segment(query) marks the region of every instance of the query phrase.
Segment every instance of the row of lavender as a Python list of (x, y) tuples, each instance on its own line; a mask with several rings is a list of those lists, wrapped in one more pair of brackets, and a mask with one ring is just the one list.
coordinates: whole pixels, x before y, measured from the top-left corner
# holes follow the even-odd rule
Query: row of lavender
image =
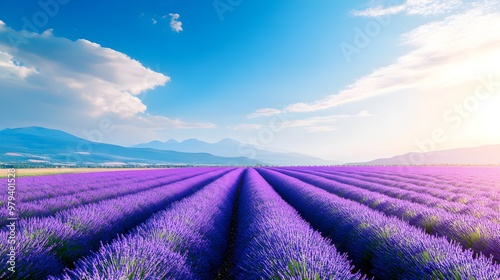
[[(393, 189), (394, 196), (384, 194), (382, 185), (365, 182), (346, 184), (344, 179), (322, 173), (309, 170), (296, 171), (288, 170), (280, 170), (284, 173), (316, 186), (338, 196), (358, 202), (389, 216), (394, 216), (406, 221), (410, 224), (423, 229), (428, 233), (446, 237), (459, 243), (465, 248), (469, 248), (488, 256), (492, 255), (496, 261), (500, 261), (500, 224), (485, 218), (479, 218), (474, 215), (466, 214), (457, 214), (446, 211), (439, 206), (447, 204), (446, 200), (431, 206), (427, 203), (417, 203), (425, 199), (409, 200), (402, 199), (406, 190)], [(427, 196), (424, 194), (414, 194), (415, 198)]]
[[(206, 186), (201, 190), (161, 211), (127, 234), (102, 247), (96, 252), (78, 261), (73, 269), (68, 269), (62, 274), (50, 277), (50, 279), (215, 279), (319, 279), (363, 279), (359, 273), (350, 273), (353, 268), (345, 255), (340, 255), (333, 246), (300, 217), (292, 207), (286, 204), (265, 180), (254, 170), (245, 171), (238, 169), (227, 174)], [(236, 237), (230, 243), (231, 221), (236, 222), (233, 226)], [(228, 249), (228, 243), (234, 244), (234, 249)], [(236, 200), (239, 205), (235, 213)], [(240, 193), (237, 199), (238, 188)]]
[(102, 184), (103, 186), (90, 190), (83, 190), (75, 193), (31, 201), (21, 204), (18, 210), (18, 216), (24, 217), (42, 216), (72, 207), (96, 202), (107, 199), (130, 194), (136, 193), (155, 188), (185, 179), (204, 172), (203, 170), (186, 170), (186, 171), (170, 174), (166, 174), (159, 176), (159, 174), (154, 174), (154, 177), (149, 177), (141, 181), (132, 180), (118, 183)]
[[(449, 208), (458, 211), (467, 211), (466, 208), (472, 208), (477, 207), (486, 212), (491, 211), (490, 209), (484, 209), (485, 206), (498, 212), (500, 209), (500, 197), (494, 189), (480, 189), (471, 185), (458, 185), (447, 180), (438, 182), (433, 182), (431, 178), (423, 178), (419, 179), (409, 178), (394, 174), (362, 174), (351, 172), (347, 172), (340, 170), (324, 170), (322, 171), (336, 176), (382, 184), (386, 186), (407, 190), (411, 192), (423, 192), (430, 196), (431, 201), (435, 198), (447, 200), (449, 202), (455, 202), (455, 208)], [(476, 182), (475, 186), (482, 186), (482, 183)], [(448, 180), (458, 180), (461, 178), (451, 178)]]
[(378, 177), (393, 179), (393, 182), (403, 183), (411, 183), (422, 186), (457, 191), (461, 193), (467, 193), (473, 196), (479, 194), (488, 196), (492, 196), (496, 200), (500, 199), (497, 191), (500, 186), (500, 168), (495, 166), (485, 167), (416, 167), (381, 167), (370, 166), (366, 167), (330, 168), (314, 168), (320, 170), (340, 172), (352, 174), (364, 175), (369, 178)]
[[(245, 182), (242, 191), (249, 194), (264, 186), (264, 196), (248, 202), (247, 196), (240, 196), (241, 204), (254, 208), (258, 202), (265, 204), (276, 202), (275, 217), (285, 214), (289, 225), (297, 225), (294, 240), (288, 240), (290, 227), (283, 227), (283, 221), (277, 220), (270, 224), (253, 223), (252, 227), (263, 234), (268, 226), (275, 226), (273, 233), (278, 235), (278, 239), (263, 240), (266, 248), (273, 246), (289, 247), (290, 256), (278, 264), (270, 253), (262, 255), (260, 260), (277, 266), (273, 269), (263, 269), (275, 275), (323, 275), (337, 275), (342, 278), (357, 279), (362, 275), (350, 273), (352, 268), (345, 256), (338, 254), (335, 249), (293, 211), (254, 170), (247, 176), (249, 180), (241, 180), (243, 169), (230, 172), (226, 170), (199, 170), (188, 172), (190, 178), (127, 195), (73, 207), (55, 213), (55, 215), (21, 219), (16, 239), (21, 246), (17, 252), (17, 271), (15, 275), (3, 274), (2, 278), (33, 279), (42, 279), (51, 274), (56, 274), (65, 267), (72, 267), (75, 260), (80, 259), (73, 270), (67, 268), (64, 273), (51, 278), (78, 279), (121, 279), (125, 277), (131, 279), (208, 279), (224, 275), (236, 275), (240, 279), (248, 279), (252, 274), (235, 271), (245, 265), (234, 266), (229, 273), (219, 272), (223, 258), (228, 255), (223, 248), (227, 245), (236, 192), (241, 182)], [(262, 211), (252, 214), (264, 222), (268, 213)], [(237, 234), (238, 238), (253, 238), (248, 232)], [(248, 209), (243, 208), (238, 213), (238, 217), (245, 217)], [(265, 185), (248, 184), (254, 178)], [(116, 238), (118, 234), (132, 230), (129, 234)], [(267, 194), (274, 195), (274, 199), (267, 201)], [(249, 261), (245, 258), (248, 266), (258, 260)], [(248, 228), (239, 221), (240, 229)], [(2, 256), (5, 256), (6, 247), (2, 247)], [(260, 270), (254, 277), (265, 274)], [(239, 250), (253, 248), (238, 246)], [(101, 190), (105, 193), (109, 190), (102, 186)], [(1, 231), (5, 238), (8, 231)], [(284, 206), (288, 207), (285, 212), (281, 212)], [(314, 243), (317, 249), (309, 248)], [(108, 240), (113, 242), (104, 246)], [(180, 201), (171, 205), (171, 201)], [(300, 250), (293, 250), (298, 245)], [(306, 265), (304, 256), (308, 257)]]
[[(165, 184), (157, 185), (156, 179), (150, 182), (154, 187), (107, 199), (98, 199), (93, 203), (70, 206), (66, 209), (53, 214), (40, 217), (22, 218), (18, 221), (16, 231), (16, 274), (10, 275), (6, 270), (2, 271), (1, 278), (13, 276), (18, 279), (42, 279), (48, 275), (55, 273), (70, 265), (79, 258), (98, 248), (102, 242), (106, 242), (115, 238), (117, 234), (124, 233), (145, 221), (153, 214), (161, 210), (171, 203), (192, 194), (210, 182), (230, 171), (226, 169), (203, 170), (193, 169), (187, 170), (183, 180), (179, 181), (177, 176), (166, 176), (157, 180), (166, 180)], [(9, 245), (3, 241), (0, 245), (0, 260), (3, 264), (7, 264)], [(1, 240), (6, 240), (10, 232), (5, 227), (0, 233)], [(114, 173), (108, 173), (108, 179), (103, 184), (113, 179)], [(104, 192), (111, 188), (102, 187)], [(21, 190), (23, 185), (18, 185)]]
[(314, 230), (311, 225), (302, 219), (297, 211), (283, 200), (264, 179), (254, 170), (248, 170), (247, 175), (243, 183), (239, 203), (237, 237), (235, 241), (234, 262), (234, 268), (231, 274), (233, 279), (361, 279), (361, 275), (357, 273), (351, 274), (352, 267), (346, 256), (339, 253), (329, 240), (322, 237), (320, 233)]
[(456, 187), (452, 185), (453, 181), (444, 181), (440, 183), (433, 182), (429, 184), (429, 178), (419, 180), (409, 180), (408, 178), (395, 176), (391, 179), (387, 179), (379, 178), (382, 176), (376, 174), (360, 176), (352, 172), (345, 174), (345, 170), (326, 170), (306, 169), (305, 172), (326, 172), (325, 176), (335, 181), (375, 191), (396, 198), (410, 201), (426, 205), (435, 208), (440, 208), (452, 213), (464, 214), (473, 216), (479, 218), (484, 218), (496, 223), (500, 223), (500, 202), (498, 199), (498, 187), (487, 192), (478, 189), (481, 183), (477, 183), (478, 187), (470, 186), (467, 189), (467, 194), (463, 193), (462, 187)]
[[(109, 186), (84, 186), (82, 191), (75, 189), (60, 192), (53, 198), (41, 196), (25, 202), (45, 201), (75, 195), (84, 198), (87, 192), (90, 197), (62, 207), (53, 208), (54, 215), (49, 216), (46, 212), (21, 220), (17, 238), (22, 245), (18, 250), (18, 272), (14, 275), (5, 274), (0, 276), (21, 279), (42, 279), (51, 273), (53, 279), (245, 279), (360, 279), (362, 273), (382, 279), (500, 279), (499, 267), (481, 255), (474, 256), (472, 251), (465, 251), (452, 241), (444, 228), (455, 222), (458, 214), (439, 208), (429, 213), (428, 206), (368, 190), (366, 181), (359, 187), (338, 181), (349, 179), (348, 172), (357, 180), (364, 177), (381, 188), (378, 175), (385, 175), (380, 171), (371, 177), (361, 169), (312, 169), (302, 168), (297, 169), (258, 169), (259, 174), (255, 170), (199, 169), (170, 171), (159, 176), (144, 174), (144, 182), (128, 174), (119, 174), (120, 192), (108, 177)], [(478, 245), (497, 240), (485, 239), (467, 246), (467, 240), (457, 231), (457, 239), (465, 247), (474, 249), (478, 252), (497, 254), (495, 250), (489, 251)], [(429, 222), (444, 217), (448, 224), (442, 223), (433, 232)], [(1, 259), (5, 256), (6, 247), (0, 247)], [(1, 238), (6, 238), (7, 231), (0, 231)], [(431, 216), (413, 215), (419, 211)], [(486, 229), (492, 224), (479, 225)], [(446, 236), (439, 238), (428, 233)], [(427, 233), (416, 227), (428, 229)]]
[[(386, 186), (420, 193), (424, 193), (450, 202), (457, 202), (456, 206), (459, 208), (465, 206), (489, 207), (498, 212), (499, 210), (500, 194), (497, 192), (500, 187), (500, 178), (493, 180), (495, 173), (500, 173), (500, 168), (496, 167), (484, 167), (482, 170), (477, 167), (461, 168), (451, 168), (435, 167), (435, 174), (430, 173), (431, 169), (422, 167), (420, 168), (414, 167), (410, 168), (411, 172), (402, 172), (398, 167), (349, 167), (321, 168), (318, 167), (314, 168), (303, 168), (299, 170), (322, 172), (349, 180), (358, 180), (369, 182), (382, 184)], [(447, 174), (447, 177), (439, 173), (441, 172)], [(487, 177), (491, 177), (491, 180), (486, 180)], [(420, 170), (422, 174), (418, 173)]]
[[(107, 172), (87, 174), (73, 174), (42, 176), (25, 177), (17, 179), (17, 183), (20, 187), (16, 191), (16, 213), (21, 218), (49, 215), (62, 210), (126, 194), (132, 193), (159, 186), (163, 184), (186, 178), (184, 175), (190, 175), (203, 172), (203, 170), (192, 169), (180, 170), (170, 170), (137, 171), (133, 172)], [(5, 225), (5, 221), (8, 213), (4, 211), (0, 213), (0, 226)], [(2, 199), (0, 201), (0, 208), (4, 204), (6, 193), (2, 193)]]
[[(288, 206), (261, 177), (257, 177), (252, 170), (244, 181), (240, 201), (237, 237), (235, 242), (234, 263), (233, 270), (228, 274), (237, 279), (280, 278), (288, 279), (299, 278), (360, 278), (360, 276), (349, 272), (350, 267), (346, 259), (342, 260), (334, 248), (310, 237), (306, 234), (317, 235), (308, 224), (302, 221), (310, 231), (302, 229), (300, 218), (287, 210)], [(445, 278), (454, 277), (459, 278), (496, 279), (500, 276), (497, 267), (482, 256), (474, 258), (471, 251), (464, 252), (456, 245), (449, 243), (446, 239), (433, 237), (397, 220), (391, 219), (370, 221), (381, 214), (368, 212), (361, 218), (352, 213), (356, 204), (351, 204), (345, 208), (344, 216), (336, 217), (348, 222), (342, 232), (348, 232), (349, 227), (356, 226), (361, 220), (361, 233), (357, 227), (350, 231), (352, 235), (339, 240), (346, 242), (353, 240), (353, 236), (359, 236), (355, 243), (370, 256), (377, 252), (377, 257), (367, 260), (356, 246), (353, 251), (342, 246), (349, 246), (342, 242), (336, 244), (341, 250), (351, 253), (351, 257), (363, 271), (378, 278), (389, 279), (412, 278)], [(85, 276), (102, 277), (99, 273), (103, 269), (97, 270), (93, 269), (93, 274), (85, 274), (89, 271), (80, 271), (76, 278)], [(319, 218), (328, 221), (328, 227), (336, 227), (335, 218), (331, 219), (324, 213)], [(273, 185), (279, 188), (289, 183), (295, 187), (293, 179), (287, 178), (284, 182)], [(195, 273), (192, 279), (206, 279), (214, 276)], [(276, 198), (281, 203), (273, 212), (273, 202)], [(392, 247), (391, 241), (399, 241), (399, 246)], [(267, 180), (271, 182), (280, 174), (275, 174)], [(87, 268), (91, 268), (90, 264), (95, 260), (87, 260)], [(285, 222), (283, 217), (290, 217), (289, 223)], [(380, 248), (372, 248), (379, 244), (386, 244)], [(319, 244), (323, 251), (311, 244)], [(371, 235), (364, 235), (368, 230), (372, 230)], [(338, 236), (329, 236), (335, 242)], [(376, 229), (382, 225), (387, 226), (380, 230)], [(338, 263), (338, 267), (333, 267), (331, 263)], [(398, 259), (387, 257), (397, 255)], [(368, 246), (361, 241), (368, 241)], [(316, 187), (308, 185), (311, 190)], [(365, 225), (376, 225), (371, 228)], [(383, 250), (393, 249), (388, 252)], [(292, 193), (297, 194), (295, 189)]]
[[(360, 203), (371, 198), (367, 192), (357, 201), (353, 201), (349, 197), (343, 198), (337, 195), (354, 194), (362, 190), (351, 185), (346, 185), (343, 190), (338, 189), (332, 194), (322, 189), (329, 182), (318, 180), (313, 182), (312, 176), (298, 172), (289, 171), (285, 169), (258, 169), (259, 172), (290, 205), (297, 209), (300, 214), (314, 227), (332, 240), (340, 252), (347, 252), (355, 265), (370, 276), (374, 276), (378, 279), (500, 279), (500, 267), (489, 259), (480, 254), (476, 256), (472, 250), (465, 250), (460, 246), (444, 237), (438, 237), (430, 234), (398, 218), (387, 215)], [(389, 209), (395, 201), (386, 203)], [(374, 207), (378, 204), (375, 200)]]
[(78, 261), (75, 269), (66, 272), (58, 277), (50, 277), (54, 279), (197, 279), (211, 279), (215, 277), (218, 267), (222, 264), (223, 255), (219, 252), (224, 252), (227, 246), (227, 241), (230, 230), (231, 215), (242, 170), (236, 170), (209, 184), (195, 194), (183, 200), (176, 202), (167, 209), (156, 214), (144, 223), (136, 228), (130, 233), (101, 248), (95, 253)]

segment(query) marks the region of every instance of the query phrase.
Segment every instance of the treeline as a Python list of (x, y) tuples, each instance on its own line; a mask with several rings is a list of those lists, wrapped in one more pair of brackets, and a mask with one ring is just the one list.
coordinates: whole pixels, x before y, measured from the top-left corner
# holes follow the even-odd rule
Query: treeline
[(113, 169), (120, 168), (169, 168), (178, 167), (176, 168), (183, 167), (195, 167), (195, 165), (176, 165), (172, 164), (172, 165), (168, 164), (150, 165), (129, 165), (131, 164), (123, 165), (106, 165), (92, 164), (84, 165), (86, 164), (80, 165), (56, 165), (44, 163), (0, 163), (0, 169), (14, 168), (21, 169), (47, 168), (94, 168), (98, 169), (107, 168)]

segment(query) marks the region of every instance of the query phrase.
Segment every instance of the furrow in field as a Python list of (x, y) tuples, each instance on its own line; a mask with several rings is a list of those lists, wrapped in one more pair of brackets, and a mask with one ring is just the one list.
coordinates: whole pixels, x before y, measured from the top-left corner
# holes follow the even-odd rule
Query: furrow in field
[[(400, 176), (395, 172), (391, 174), (370, 173), (364, 172), (354, 172), (350, 169), (327, 169), (321, 168), (320, 170), (326, 172), (338, 172), (346, 174), (349, 176), (355, 175), (362, 176), (367, 180), (374, 179), (383, 179), (388, 181), (397, 183), (398, 186), (419, 186), (429, 188), (428, 193), (435, 189), (450, 193), (453, 196), (448, 200), (464, 203), (472, 202), (462, 195), (463, 194), (468, 195), (474, 198), (485, 198), (491, 202), (496, 210), (500, 202), (500, 197), (498, 194), (498, 188), (484, 188), (482, 176), (475, 176), (473, 181), (465, 182), (468, 180), (458, 175), (439, 180), (435, 178), (432, 180), (426, 178), (410, 179)], [(483, 202), (477, 202), (486, 204), (490, 202), (487, 201)], [(498, 181), (496, 183), (498, 186)]]
[(235, 198), (243, 170), (239, 169), (231, 172), (212, 182), (196, 193), (173, 204), (168, 208), (157, 213), (130, 233), (102, 247), (96, 252), (78, 261), (73, 270), (68, 270), (63, 274), (49, 279), (193, 279), (213, 279), (221, 263), (226, 249)]
[(500, 225), (487, 220), (475, 218), (467, 215), (449, 213), (441, 209), (434, 209), (418, 204), (396, 199), (377, 193), (336, 182), (329, 180), (317, 175), (287, 170), (276, 170), (279, 172), (320, 188), (340, 197), (355, 201), (367, 206), (372, 209), (383, 213), (389, 216), (393, 216), (405, 221), (412, 225), (422, 229), (432, 235), (436, 235), (446, 237), (457, 242), (467, 249), (472, 249), (476, 252), (484, 254), (488, 256), (493, 256), (496, 261), (500, 263)]
[[(150, 190), (145, 191), (78, 207), (60, 212), (53, 216), (42, 218), (31, 218), (20, 220), (17, 226), (16, 239), (19, 245), (16, 249), (17, 267), (16, 279), (41, 279), (50, 274), (56, 274), (79, 258), (98, 248), (101, 242), (106, 242), (127, 231), (148, 219), (153, 214), (163, 209), (171, 203), (192, 194), (231, 170), (223, 169), (216, 173), (207, 173)], [(5, 243), (0, 243), (0, 261), (6, 264), (8, 248)], [(0, 231), (2, 238), (7, 238), (8, 230)], [(0, 277), (7, 277), (8, 273), (4, 272)]]
[[(87, 204), (114, 198), (120, 196), (137, 193), (169, 184), (175, 182), (203, 173), (204, 172), (189, 172), (176, 175), (140, 182), (133, 184), (124, 183), (123, 185), (113, 188), (103, 188), (95, 190), (90, 190), (85, 192), (51, 198), (29, 202), (24, 202), (18, 203), (18, 208), (17, 213), (20, 218), (35, 217), (41, 217), (54, 214), (60, 211), (77, 207)], [(218, 172), (214, 169), (207, 172)]]
[(496, 201), (487, 196), (484, 196), (484, 193), (468, 189), (467, 193), (461, 193), (455, 190), (438, 188), (422, 182), (418, 185), (398, 180), (386, 179), (375, 176), (362, 176), (350, 173), (331, 171), (327, 171), (323, 169), (314, 169), (308, 168), (300, 169), (294, 168), (290, 170), (296, 170), (306, 172), (313, 174), (324, 174), (336, 177), (342, 180), (342, 178), (361, 180), (362, 181), (381, 185), (398, 189), (402, 189), (415, 192), (421, 194), (426, 194), (443, 201), (453, 203), (453, 202), (465, 205), (469, 210), (462, 210), (465, 211), (469, 211), (472, 209), (492, 213), (489, 209), (493, 210), (495, 212), (499, 212), (500, 208), (500, 201)]
[(362, 279), (361, 275), (357, 273), (351, 273), (352, 267), (345, 255), (341, 255), (332, 245), (299, 216), (296, 210), (286, 203), (260, 175), (253, 169), (249, 169), (243, 182), (239, 203), (234, 259), (235, 264), (230, 279)]
[(498, 190), (500, 177), (494, 173), (500, 173), (498, 167), (438, 167), (440, 166), (426, 167), (419, 166), (417, 167), (349, 167), (349, 170), (355, 170), (360, 173), (371, 174), (377, 174), (397, 180), (418, 184), (422, 182), (450, 187), (467, 188), (472, 187), (479, 190), (490, 192), (493, 190)]
[[(165, 170), (139, 171), (129, 172), (128, 177), (123, 174), (116, 174), (119, 172), (103, 172), (95, 173), (54, 175), (48, 176), (42, 180), (27, 182), (22, 180), (23, 178), (19, 178), (18, 185), (19, 192), (17, 198), (18, 202), (29, 202), (44, 199), (96, 190), (100, 189), (120, 187), (127, 184), (133, 184), (148, 181), (170, 176), (174, 176), (186, 172), (192, 172), (194, 169), (176, 170), (163, 169)], [(82, 175), (78, 177), (65, 178), (69, 175)], [(36, 177), (27, 177), (31, 180)]]
[(378, 279), (487, 279), (496, 280), (500, 278), (500, 268), (489, 260), (481, 256), (474, 258), (472, 251), (466, 250), (442, 237), (437, 237), (429, 235), (422, 230), (414, 227), (405, 222), (393, 217), (388, 217), (359, 203), (339, 197), (299, 180), (271, 170), (263, 169), (258, 169), (259, 173), (272, 185), (274, 189), (310, 223), (333, 241), (337, 248), (348, 253), (355, 265), (369, 271)]
[(500, 213), (488, 207), (472, 207), (456, 202), (450, 202), (445, 200), (439, 199), (425, 193), (421, 193), (414, 191), (407, 190), (390, 187), (384, 185), (347, 177), (343, 176), (339, 176), (312, 171), (306, 171), (309, 173), (319, 175), (330, 180), (368, 190), (386, 195), (395, 198), (428, 206), (432, 208), (442, 209), (451, 213), (469, 215), (474, 217), (487, 219), (498, 224), (500, 221)]

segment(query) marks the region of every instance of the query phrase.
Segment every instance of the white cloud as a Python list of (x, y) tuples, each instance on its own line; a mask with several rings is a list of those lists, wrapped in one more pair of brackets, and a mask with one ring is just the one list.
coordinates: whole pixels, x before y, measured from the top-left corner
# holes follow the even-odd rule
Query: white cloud
[(154, 26), (155, 25), (156, 25), (158, 21), (156, 19), (152, 18), (151, 20)]
[(409, 15), (434, 15), (447, 13), (454, 10), (458, 9), (462, 4), (462, 0), (407, 0), (402, 4), (385, 7), (382, 5), (378, 5), (374, 7), (371, 7), (365, 10), (358, 11), (354, 11), (351, 13), (355, 16), (372, 17), (379, 17), (389, 15), (399, 14), (404, 12)]
[[(286, 120), (280, 123), (278, 127), (285, 128), (304, 128), (310, 132), (324, 132), (331, 131), (335, 130), (334, 123), (339, 119), (359, 117), (369, 117), (374, 116), (366, 110), (364, 110), (354, 115), (338, 115), (322, 116), (300, 119)], [(257, 130), (265, 127), (264, 125), (258, 124), (250, 124), (239, 124), (231, 126), (227, 127), (234, 130)]]
[(252, 113), (247, 116), (249, 118), (255, 118), (260, 117), (271, 116), (279, 114), (283, 113), (282, 112), (281, 110), (269, 108), (262, 108), (264, 109), (259, 109)]
[(245, 130), (247, 131), (256, 130), (260, 129), (264, 127), (264, 125), (258, 124), (237, 124), (239, 125), (229, 126), (227, 127), (234, 130)]
[(375, 115), (372, 115), (368, 110), (364, 110), (360, 112), (355, 116), (360, 117), (370, 117)]
[(309, 132), (313, 133), (328, 132), (335, 131), (336, 129), (335, 127), (329, 126), (315, 126), (311, 127), (307, 127), (306, 130)]
[(500, 28), (500, 14), (498, 4), (483, 4), (475, 6), (468, 11), (426, 24), (407, 33), (402, 36), (403, 43), (410, 46), (411, 50), (397, 59), (393, 64), (377, 69), (370, 74), (360, 78), (342, 90), (320, 100), (308, 103), (297, 103), (286, 106), (282, 111), (295, 113), (319, 111), (353, 102), (362, 100), (389, 93), (411, 91), (428, 92), (429, 88), (436, 89), (476, 81), (481, 73), (498, 73), (500, 62)]
[(32, 74), (37, 73), (36, 69), (32, 67), (25, 67), (23, 62), (16, 59), (8, 53), (0, 51), (0, 79), (14, 79), (19, 78), (23, 79), (27, 77)]
[(341, 118), (346, 117), (343, 115), (339, 115), (341, 116), (334, 116), (314, 117), (302, 119), (291, 120), (286, 122), (283, 126), (284, 127), (314, 127), (319, 125), (332, 124), (339, 118)]
[(171, 17), (170, 22), (170, 27), (173, 29), (171, 30), (177, 32), (183, 31), (182, 24), (183, 23), (177, 20), (180, 18), (180, 15), (176, 13), (170, 13), (169, 16)]
[[(144, 67), (137, 61), (124, 54), (111, 49), (102, 47), (98, 44), (82, 39), (74, 41), (59, 37), (53, 37), (49, 31), (40, 35), (35, 33), (17, 32), (11, 29), (4, 29), (7, 36), (3, 36), (0, 40), (0, 46), (2, 50), (0, 61), (0, 71), (3, 75), (17, 73), (20, 78), (24, 79), (25, 86), (38, 87), (42, 90), (51, 91), (67, 91), (75, 97), (91, 105), (89, 113), (94, 116), (99, 116), (106, 113), (113, 113), (123, 117), (131, 117), (146, 110), (146, 107), (136, 96), (146, 91), (165, 84), (170, 78)], [(16, 46), (10, 42), (9, 35), (23, 42)]]
[(2, 27), (6, 26), (5, 21), (4, 23), (1, 19), (0, 21), (0, 28), (4, 28)]
[(135, 131), (161, 129), (190, 128), (210, 128), (215, 126), (209, 123), (192, 123), (179, 120), (171, 120), (162, 116), (153, 116), (146, 112), (147, 107), (139, 98), (142, 93), (164, 85), (169, 81), (169, 77), (145, 67), (139, 62), (122, 53), (84, 39), (75, 41), (53, 36), (50, 30), (40, 34), (23, 31), (18, 32), (8, 27), (1, 27), (0, 32), (0, 93), (0, 99), (10, 101), (0, 103), (1, 120), (0, 126), (43, 125), (56, 128), (81, 127), (95, 127), (103, 117), (112, 119), (115, 124), (126, 130), (127, 128)]
[(402, 12), (406, 10), (406, 6), (404, 5), (396, 5), (398, 6), (394, 6), (386, 8), (382, 6), (378, 6), (369, 8), (365, 10), (359, 11), (351, 11), (352, 15), (356, 16), (371, 17), (379, 17), (389, 15), (397, 14)]
[(41, 35), (44, 36), (53, 36), (53, 29), (48, 29), (44, 31)]
[(281, 127), (288, 128), (302, 128), (309, 132), (330, 132), (336, 130), (335, 124), (338, 119), (342, 118), (351, 117), (348, 115), (333, 115), (329, 116), (313, 117), (309, 118), (290, 120), (284, 123)]
[(23, 155), (18, 153), (8, 152), (3, 155), (7, 156), (22, 157)]

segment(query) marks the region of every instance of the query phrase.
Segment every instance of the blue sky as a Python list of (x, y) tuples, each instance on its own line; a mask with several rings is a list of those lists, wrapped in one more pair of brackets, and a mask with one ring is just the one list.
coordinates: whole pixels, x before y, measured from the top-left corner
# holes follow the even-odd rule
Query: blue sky
[[(61, 129), (83, 137), (86, 131), (98, 130), (101, 120), (111, 120), (114, 130), (98, 140), (125, 145), (155, 140), (196, 138), (213, 143), (227, 137), (270, 149), (294, 151), (342, 161), (358, 161), (428, 149), (443, 149), (500, 143), (497, 121), (499, 101), (498, 87), (483, 86), (490, 94), (483, 99), (473, 94), (481, 84), (497, 84), (499, 74), (500, 10), (496, 1), (425, 0), (377, 1), (227, 1), (106, 1), (41, 0), (28, 2), (10, 1), (0, 3), (0, 82), (2, 98), (0, 128), (37, 125)], [(432, 140), (435, 130), (444, 132), (438, 141)], [(459, 110), (466, 103), (466, 112)]]

